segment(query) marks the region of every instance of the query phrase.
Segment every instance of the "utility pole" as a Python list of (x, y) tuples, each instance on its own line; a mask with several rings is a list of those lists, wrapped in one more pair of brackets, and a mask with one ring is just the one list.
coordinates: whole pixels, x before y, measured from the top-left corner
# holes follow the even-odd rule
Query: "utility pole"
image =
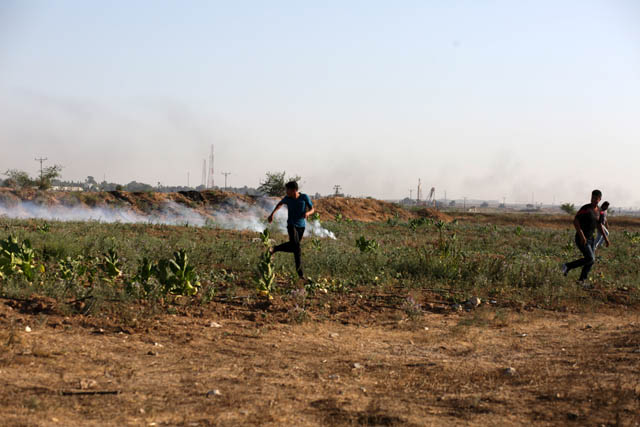
[(336, 185), (333, 187), (335, 192), (334, 195), (337, 196), (340, 194), (341, 194), (341, 187), (340, 185)]
[(40, 180), (42, 183), (43, 175), (43, 162), (49, 159), (45, 158), (35, 158), (35, 162), (36, 161), (40, 162)]
[(409, 189), (410, 193), (410, 198), (412, 201), (412, 195), (413, 189)]
[(225, 179), (225, 185), (224, 187), (226, 192), (227, 188), (227, 177), (232, 174), (229, 172), (223, 172), (220, 174), (224, 175)]

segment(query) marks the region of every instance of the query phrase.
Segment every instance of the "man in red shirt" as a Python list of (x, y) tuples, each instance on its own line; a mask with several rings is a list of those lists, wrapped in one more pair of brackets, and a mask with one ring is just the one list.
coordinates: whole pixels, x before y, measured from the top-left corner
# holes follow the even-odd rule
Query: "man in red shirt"
[[(581, 267), (583, 267), (579, 278), (579, 282), (584, 282), (587, 278), (590, 271), (595, 261), (595, 234), (596, 228), (601, 229), (602, 225), (599, 220), (600, 216), (598, 205), (602, 197), (601, 190), (593, 190), (591, 198), (591, 202), (582, 206), (576, 215), (573, 223), (576, 230), (575, 240), (577, 248), (583, 253), (583, 258), (562, 265), (562, 272), (566, 277), (570, 270)], [(605, 237), (605, 242), (608, 247), (609, 243), (608, 237)]]

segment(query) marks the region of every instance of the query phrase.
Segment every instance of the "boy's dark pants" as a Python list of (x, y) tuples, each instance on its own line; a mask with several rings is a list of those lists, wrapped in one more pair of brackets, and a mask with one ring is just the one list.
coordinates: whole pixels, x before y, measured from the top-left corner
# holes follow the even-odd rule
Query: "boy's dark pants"
[(303, 278), (303, 271), (301, 265), (301, 247), (300, 243), (303, 237), (305, 231), (305, 227), (296, 227), (292, 225), (287, 225), (287, 229), (289, 237), (289, 242), (284, 243), (274, 247), (274, 252), (289, 252), (294, 254), (294, 258), (297, 272), (299, 277)]
[(589, 273), (595, 261), (595, 241), (593, 237), (589, 238), (584, 246), (580, 241), (579, 237), (576, 235), (575, 241), (578, 248), (584, 256), (583, 258), (566, 264), (569, 271), (575, 268), (582, 267), (582, 271), (579, 280), (586, 280)]

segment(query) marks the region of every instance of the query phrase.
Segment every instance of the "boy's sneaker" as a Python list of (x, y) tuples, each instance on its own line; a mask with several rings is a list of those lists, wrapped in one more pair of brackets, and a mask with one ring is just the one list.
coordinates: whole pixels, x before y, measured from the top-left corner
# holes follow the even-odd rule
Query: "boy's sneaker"
[(562, 274), (566, 277), (568, 274), (569, 270), (567, 266), (567, 264), (562, 264), (561, 267)]
[(587, 278), (583, 280), (578, 280), (577, 283), (579, 285), (584, 289), (582, 290), (590, 290), (594, 288), (594, 287)]

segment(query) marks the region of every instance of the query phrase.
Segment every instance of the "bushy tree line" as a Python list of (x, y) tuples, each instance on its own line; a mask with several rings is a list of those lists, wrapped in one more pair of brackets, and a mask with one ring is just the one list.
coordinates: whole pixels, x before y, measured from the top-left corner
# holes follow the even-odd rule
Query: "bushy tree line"
[(3, 185), (14, 188), (36, 188), (44, 190), (51, 188), (53, 181), (60, 176), (62, 169), (62, 165), (55, 165), (44, 168), (39, 176), (32, 178), (27, 172), (15, 169), (8, 170), (3, 174), (8, 178), (4, 180)]
[[(151, 191), (170, 192), (195, 190), (193, 187), (179, 186), (164, 186), (159, 183), (155, 187), (149, 184), (133, 181), (124, 185), (105, 181), (99, 182), (92, 176), (88, 176), (83, 182), (73, 182), (60, 180), (62, 168), (59, 164), (42, 169), (42, 175), (31, 177), (27, 172), (16, 169), (10, 169), (5, 172), (6, 179), (0, 181), (0, 186), (10, 187), (15, 189), (36, 188), (43, 190), (49, 190), (52, 186), (73, 187), (82, 187), (87, 191), (121, 191), (140, 192)], [(245, 186), (238, 188), (229, 187), (226, 191), (251, 195), (264, 195), (276, 197), (281, 197), (285, 195), (285, 184), (289, 181), (300, 181), (301, 177), (296, 175), (286, 178), (286, 172), (267, 172), (266, 176), (257, 189)], [(207, 190), (204, 186), (199, 186), (194, 188), (198, 191)]]

